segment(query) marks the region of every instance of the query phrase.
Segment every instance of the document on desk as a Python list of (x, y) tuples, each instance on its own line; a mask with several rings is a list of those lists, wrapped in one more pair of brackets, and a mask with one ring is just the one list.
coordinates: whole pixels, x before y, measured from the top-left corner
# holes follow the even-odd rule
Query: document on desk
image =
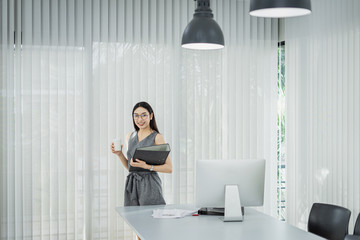
[(192, 215), (197, 213), (199, 209), (188, 210), (180, 209), (154, 209), (152, 214), (153, 218), (182, 218), (186, 216)]

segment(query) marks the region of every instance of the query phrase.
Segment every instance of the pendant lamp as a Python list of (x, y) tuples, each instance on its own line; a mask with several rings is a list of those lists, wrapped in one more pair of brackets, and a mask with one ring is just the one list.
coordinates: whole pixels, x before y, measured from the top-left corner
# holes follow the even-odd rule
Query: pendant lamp
[(250, 0), (250, 15), (258, 17), (273, 18), (277, 18), (294, 17), (298, 16), (307, 15), (311, 13), (311, 4), (310, 0)]
[(194, 14), (192, 19), (185, 29), (182, 38), (182, 46), (183, 48), (203, 50), (220, 49), (224, 47), (224, 39), (222, 31), (220, 27), (217, 23), (213, 18), (212, 10), (210, 8), (210, 0), (197, 0), (197, 7)]

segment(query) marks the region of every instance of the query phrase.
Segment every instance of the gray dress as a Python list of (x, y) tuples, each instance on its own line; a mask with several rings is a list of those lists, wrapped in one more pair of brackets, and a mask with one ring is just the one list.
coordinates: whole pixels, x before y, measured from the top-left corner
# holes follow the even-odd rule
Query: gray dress
[[(143, 171), (135, 172), (129, 172), (126, 181), (124, 199), (124, 206), (154, 205), (161, 205), (166, 204), (162, 194), (161, 180), (157, 172), (143, 169)], [(136, 130), (131, 135), (129, 139), (127, 156), (129, 169), (130, 169), (130, 161), (134, 154), (137, 147), (141, 147), (152, 146), (155, 144), (156, 131), (153, 132), (140, 142), (138, 140), (138, 135)]]

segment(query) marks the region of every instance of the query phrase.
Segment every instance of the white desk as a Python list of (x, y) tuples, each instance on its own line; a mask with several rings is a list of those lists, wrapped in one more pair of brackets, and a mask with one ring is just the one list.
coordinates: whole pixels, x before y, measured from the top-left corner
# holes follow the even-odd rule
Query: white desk
[(197, 216), (188, 216), (184, 218), (176, 219), (156, 219), (152, 217), (152, 210), (165, 208), (170, 209), (194, 209), (187, 205), (162, 205), (160, 206), (152, 206), (120, 207), (116, 208), (117, 211), (133, 229), (142, 240), (193, 240), (209, 239), (224, 240), (228, 239), (255, 240), (260, 240), (264, 239), (269, 240), (273, 239), (280, 240), (321, 240), (322, 238), (297, 228), (250, 208), (245, 208), (244, 222), (224, 222), (217, 216), (207, 216), (203, 215)]

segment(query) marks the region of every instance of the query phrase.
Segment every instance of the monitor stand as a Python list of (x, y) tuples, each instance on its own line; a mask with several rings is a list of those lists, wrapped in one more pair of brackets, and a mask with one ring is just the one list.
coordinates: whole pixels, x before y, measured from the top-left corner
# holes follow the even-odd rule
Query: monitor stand
[(241, 206), (239, 190), (237, 185), (226, 185), (225, 188), (225, 203), (224, 218), (221, 219), (225, 222), (242, 222), (243, 220), (243, 210)]

